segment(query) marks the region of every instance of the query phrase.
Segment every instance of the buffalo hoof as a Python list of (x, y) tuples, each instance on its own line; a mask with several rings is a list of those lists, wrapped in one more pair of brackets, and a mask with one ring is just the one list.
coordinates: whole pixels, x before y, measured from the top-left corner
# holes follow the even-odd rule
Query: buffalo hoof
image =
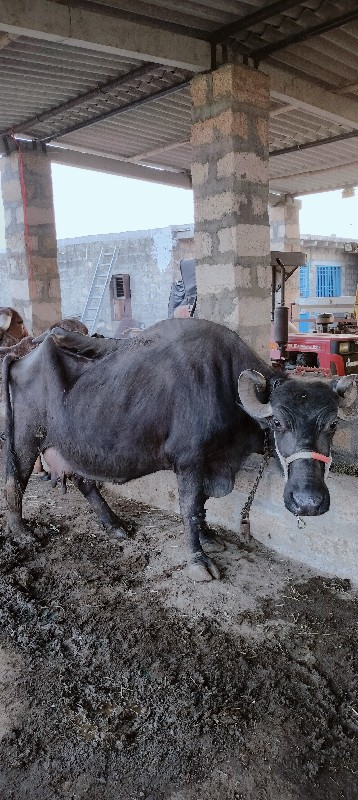
[(10, 539), (11, 543), (15, 545), (21, 549), (26, 548), (30, 545), (33, 546), (34, 542), (33, 536), (30, 532), (26, 527), (24, 523), (17, 522), (16, 524), (11, 524), (8, 522), (6, 527), (6, 531), (5, 533), (6, 537)]
[(114, 526), (107, 526), (106, 529), (108, 533), (118, 539), (123, 540), (128, 538), (128, 534), (126, 532), (121, 526), (117, 525), (112, 525)]
[(199, 534), (200, 542), (205, 551), (210, 553), (217, 552), (222, 552), (226, 549), (224, 543), (219, 540), (215, 535), (206, 531)]
[(9, 511), (7, 515), (6, 527), (5, 532), (5, 536), (12, 540), (13, 542), (21, 547), (34, 543), (34, 539), (31, 532), (27, 527), (20, 515), (16, 512)]
[(220, 573), (215, 563), (207, 556), (203, 553), (200, 557), (195, 559), (189, 566), (189, 575), (192, 580), (200, 582), (206, 582), (215, 579), (220, 579)]

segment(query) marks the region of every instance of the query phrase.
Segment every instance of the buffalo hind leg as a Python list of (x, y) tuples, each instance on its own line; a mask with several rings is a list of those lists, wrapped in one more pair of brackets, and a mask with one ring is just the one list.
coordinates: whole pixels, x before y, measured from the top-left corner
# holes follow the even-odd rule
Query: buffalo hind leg
[(18, 466), (14, 467), (14, 458), (11, 452), (8, 452), (6, 458), (5, 497), (7, 505), (7, 515), (6, 534), (12, 538), (19, 546), (23, 547), (33, 542), (33, 538), (26, 525), (23, 519), (22, 510), (22, 501), (36, 458), (36, 454), (31, 458), (28, 450), (25, 462)]
[(118, 516), (114, 513), (100, 493), (94, 481), (89, 480), (73, 475), (71, 477), (74, 484), (88, 501), (96, 513), (107, 532), (121, 539), (127, 538), (127, 534), (122, 526), (122, 522)]
[(200, 540), (206, 535), (203, 529), (203, 522), (205, 518), (201, 476), (197, 470), (181, 468), (177, 473), (180, 507), (186, 533), (189, 538), (191, 553), (191, 557), (189, 569), (189, 574), (194, 580), (201, 581), (207, 581), (220, 578), (220, 573), (215, 563), (204, 551)]

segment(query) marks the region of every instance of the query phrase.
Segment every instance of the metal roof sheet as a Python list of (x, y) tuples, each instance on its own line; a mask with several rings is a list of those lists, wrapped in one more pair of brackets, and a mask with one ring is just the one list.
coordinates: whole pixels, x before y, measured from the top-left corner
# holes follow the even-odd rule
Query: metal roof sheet
[[(53, 41), (21, 35), (16, 38), (12, 32), (0, 35), (0, 134), (16, 132), (70, 147), (136, 163), (189, 173), (191, 161), (190, 135), (191, 123), (191, 107), (188, 83), (192, 73), (185, 69), (149, 63), (147, 58), (132, 58), (63, 41)], [(295, 76), (315, 82), (319, 87), (358, 102), (358, 10), (356, 0), (307, 0), (298, 3), (276, 2), (277, 13), (267, 17), (267, 9), (273, 4), (260, 0), (220, 0), (183, 1), (178, 7), (177, 0), (105, 0), (67, 0), (66, 7), (93, 9), (100, 17), (104, 12), (116, 19), (134, 20), (147, 25), (149, 37), (154, 27), (164, 31), (181, 32), (206, 40), (225, 25), (236, 24), (227, 40), (232, 52), (247, 54), (265, 68), (265, 64), (283, 68)], [(305, 109), (273, 98), (270, 119), (270, 164), (271, 188), (278, 191), (312, 191), (318, 188), (358, 184), (358, 139), (352, 138), (327, 144), (325, 140), (354, 134), (358, 125), (331, 120), (319, 109)], [(296, 152), (294, 148), (316, 142), (317, 147)], [(335, 29), (330, 22), (335, 19), (348, 21)], [(314, 30), (303, 43), (298, 41), (309, 29)], [(268, 18), (255, 22), (258, 13)]]

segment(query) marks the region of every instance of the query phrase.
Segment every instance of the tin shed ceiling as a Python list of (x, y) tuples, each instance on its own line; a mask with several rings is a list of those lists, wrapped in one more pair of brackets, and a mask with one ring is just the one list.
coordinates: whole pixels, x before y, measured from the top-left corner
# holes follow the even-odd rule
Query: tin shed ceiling
[(29, 4), (18, 0), (0, 0), (0, 136), (4, 153), (12, 135), (48, 142), (54, 160), (190, 187), (191, 150), (190, 145), (191, 110), (189, 82), (193, 75), (227, 59), (237, 59), (268, 72), (271, 80), (270, 155), (270, 185), (271, 191), (298, 194), (358, 184), (358, 8), (356, 0), (308, 0), (304, 2), (251, 0), (244, 2), (205, 0), (198, 2), (167, 0), (153, 2), (125, 0), (37, 0)]

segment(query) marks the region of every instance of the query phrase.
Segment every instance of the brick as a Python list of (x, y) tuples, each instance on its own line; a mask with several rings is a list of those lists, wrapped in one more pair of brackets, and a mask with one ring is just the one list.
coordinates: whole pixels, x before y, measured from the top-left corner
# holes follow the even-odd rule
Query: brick
[(25, 253), (25, 242), (24, 231), (22, 231), (10, 234), (7, 235), (6, 240), (7, 252), (13, 256), (19, 255)]
[(246, 141), (248, 139), (249, 125), (247, 113), (234, 111), (230, 108), (213, 118), (213, 123), (217, 131), (223, 136), (238, 136)]
[(208, 103), (208, 81), (210, 80), (210, 76), (202, 75), (198, 75), (192, 80), (190, 84), (191, 96), (192, 102), (194, 107), (199, 108), (203, 106)]
[(262, 146), (267, 148), (267, 152), (268, 154), (269, 140), (269, 117), (257, 117), (256, 122), (257, 132), (258, 138)]
[(254, 216), (261, 216), (265, 214), (267, 214), (267, 201), (265, 202), (263, 198), (259, 196), (254, 196), (251, 200), (251, 205)]
[(31, 254), (32, 273), (34, 277), (40, 277), (42, 281), (45, 277), (50, 280), (54, 277), (57, 277), (57, 262), (55, 258), (44, 257), (35, 252)]
[(20, 205), (16, 207), (15, 212), (15, 220), (17, 224), (24, 224), (24, 210), (23, 205)]
[(211, 195), (210, 195), (197, 201), (194, 208), (195, 212), (195, 222), (201, 222), (219, 220), (227, 214), (230, 214), (239, 209), (240, 200), (234, 192), (230, 191), (227, 191)]
[(217, 174), (218, 178), (232, 176), (249, 182), (262, 184), (268, 182), (268, 161), (264, 160), (256, 154), (251, 152), (230, 152), (217, 161)]
[(240, 102), (254, 106), (263, 109), (269, 109), (270, 104), (269, 77), (264, 73), (249, 67), (239, 65), (235, 65), (233, 76), (233, 93), (235, 98), (239, 98)]
[(199, 186), (203, 184), (208, 180), (209, 166), (208, 162), (201, 164), (197, 162), (193, 162), (191, 166), (192, 182), (194, 187)]
[(268, 183), (269, 175), (269, 164), (268, 159), (263, 159), (255, 153), (252, 152), (248, 153), (235, 153), (235, 176), (254, 183)]
[(34, 206), (29, 206), (27, 209), (27, 220), (29, 225), (38, 225), (52, 223), (54, 224), (54, 212), (53, 207), (49, 207), (41, 208)]
[(61, 301), (61, 293), (60, 282), (59, 278), (55, 278), (51, 280), (50, 279), (48, 290), (48, 295), (51, 300), (56, 300)]
[(226, 97), (232, 96), (233, 88), (233, 66), (224, 66), (213, 72), (212, 73), (212, 90), (214, 102)]
[(24, 303), (29, 303), (30, 297), (29, 290), (29, 286), (27, 278), (21, 280), (19, 277), (10, 277), (10, 294), (14, 299), (13, 305), (17, 308)]
[(19, 180), (18, 175), (8, 180), (2, 180), (2, 190), (3, 200), (4, 204), (16, 202), (18, 203), (22, 203), (21, 185)]
[(13, 221), (13, 209), (10, 207), (6, 207), (4, 210), (4, 215), (5, 229), (8, 228), (12, 225)]
[(212, 120), (208, 120), (204, 122), (197, 122), (192, 125), (191, 136), (191, 144), (195, 146), (196, 145), (208, 144), (212, 142), (214, 137), (214, 133)]
[(223, 253), (229, 252), (233, 252), (238, 256), (255, 257), (259, 257), (263, 258), (268, 257), (270, 249), (269, 232), (268, 226), (264, 225), (260, 225), (238, 224), (238, 225), (226, 228), (218, 232), (219, 240), (219, 251)]
[(235, 102), (240, 102), (268, 109), (270, 104), (269, 89), (269, 79), (267, 75), (252, 68), (242, 65), (225, 65), (212, 74), (213, 80), (213, 100), (217, 101), (225, 97), (232, 97)]
[(272, 272), (270, 266), (263, 265), (257, 267), (257, 284), (260, 289), (270, 289), (272, 280)]
[[(264, 320), (270, 320), (271, 306), (271, 301), (269, 296), (266, 298), (258, 298), (256, 295), (251, 298), (247, 296), (240, 301), (239, 308), (239, 324), (246, 327), (255, 327)], [(268, 344), (269, 338), (266, 339), (266, 348), (268, 348)], [(267, 324), (267, 332), (269, 329), (269, 321)]]
[(205, 295), (216, 294), (222, 291), (231, 291), (240, 288), (251, 289), (252, 281), (252, 269), (241, 264), (235, 265), (231, 262), (223, 264), (214, 264), (206, 263), (197, 265), (197, 274), (198, 292), (201, 296)]
[(224, 289), (229, 290), (235, 288), (236, 284), (235, 272), (232, 263), (222, 264), (217, 265), (209, 262), (210, 263), (199, 264), (197, 267), (196, 273), (198, 289), (198, 294), (203, 295), (217, 294), (219, 292)]
[(200, 259), (208, 257), (212, 254), (213, 245), (212, 244), (212, 237), (209, 233), (203, 232), (197, 232), (195, 236), (195, 248), (196, 258)]

